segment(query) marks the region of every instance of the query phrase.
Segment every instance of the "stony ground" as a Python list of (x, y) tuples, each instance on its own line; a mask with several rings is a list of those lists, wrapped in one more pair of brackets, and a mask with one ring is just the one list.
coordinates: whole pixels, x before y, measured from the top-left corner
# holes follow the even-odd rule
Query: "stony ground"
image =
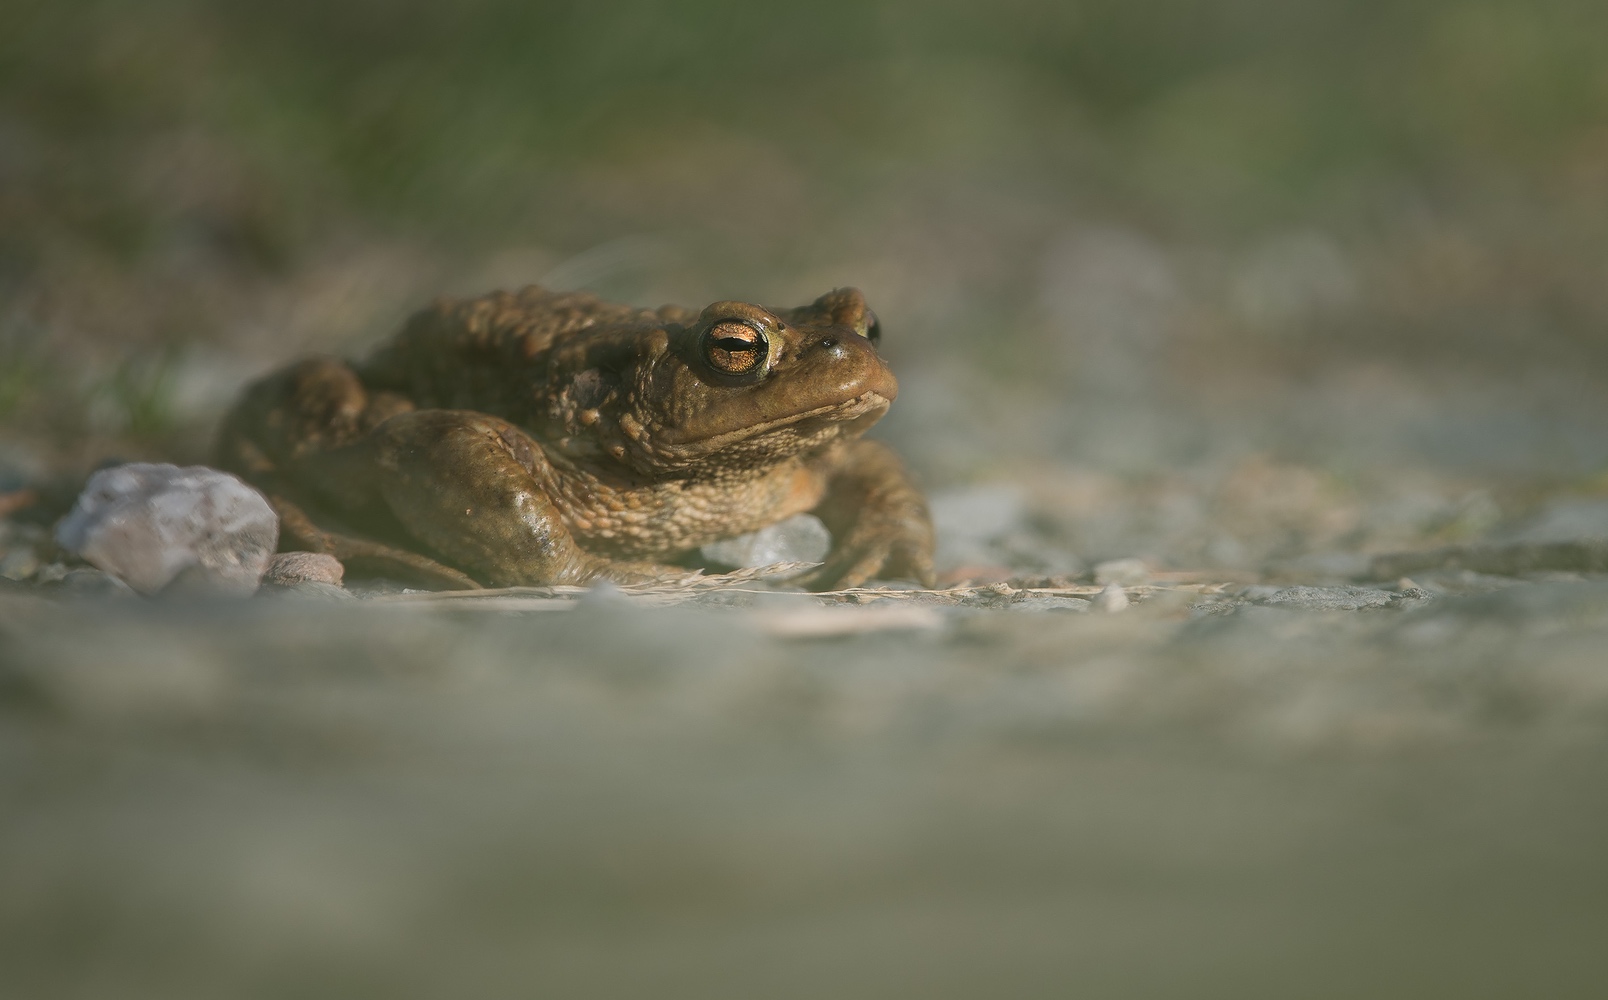
[[(1561, 516), (1547, 508), (1476, 545), (1418, 558), (1413, 579), (1368, 580), (1391, 559), (1332, 553), (1300, 584), (1272, 572), (1183, 571), (1121, 561), (931, 591), (880, 589), (817, 596), (774, 590), (763, 572), (675, 589), (529, 589), (447, 597), (375, 586), (278, 588), (250, 600), (143, 600), (97, 583), (92, 573), (0, 590), (0, 962), (19, 997), (848, 996), (1596, 996), (1605, 969), (1608, 730), (1608, 583), (1594, 545), (1512, 542)], [(963, 537), (946, 528), (946, 558), (997, 556), (1023, 538)], [(940, 497), (938, 507), (1000, 508), (997, 490)]]

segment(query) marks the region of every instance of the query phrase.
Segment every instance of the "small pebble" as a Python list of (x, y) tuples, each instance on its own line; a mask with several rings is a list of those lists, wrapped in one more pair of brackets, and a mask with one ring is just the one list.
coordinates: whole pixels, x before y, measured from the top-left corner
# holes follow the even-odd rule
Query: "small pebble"
[(341, 562), (330, 554), (297, 551), (279, 553), (273, 556), (262, 579), (264, 585), (287, 587), (303, 583), (316, 583), (340, 586), (344, 578), (344, 568)]

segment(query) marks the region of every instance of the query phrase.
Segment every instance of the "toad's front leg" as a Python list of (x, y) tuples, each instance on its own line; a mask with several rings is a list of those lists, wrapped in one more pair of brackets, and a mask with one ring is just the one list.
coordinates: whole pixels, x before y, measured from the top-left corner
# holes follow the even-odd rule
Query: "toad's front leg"
[(314, 460), (323, 468), (315, 473), (328, 481), (343, 480), (347, 489), (384, 504), (410, 535), (474, 577), (495, 585), (577, 584), (604, 577), (623, 580), (652, 578), (661, 567), (606, 561), (579, 547), (541, 483), (546, 461), (528, 437), (505, 421), (473, 411), (421, 410), (396, 415), (378, 425), (362, 442), (325, 453)]
[(925, 500), (892, 450), (876, 441), (856, 440), (834, 455), (824, 471), (828, 479), (825, 497), (812, 513), (821, 518), (832, 535), (833, 545), (822, 566), (799, 580), (814, 590), (859, 586), (871, 578), (910, 579), (932, 587), (936, 581), (933, 567), (934, 531)]

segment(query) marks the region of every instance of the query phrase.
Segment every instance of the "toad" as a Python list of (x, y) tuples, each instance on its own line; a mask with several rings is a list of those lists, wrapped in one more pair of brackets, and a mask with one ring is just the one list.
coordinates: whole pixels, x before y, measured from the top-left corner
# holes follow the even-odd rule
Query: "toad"
[(838, 289), (801, 308), (768, 308), (740, 301), (719, 301), (698, 312), (678, 307), (645, 310), (535, 287), (464, 300), (443, 300), (413, 316), (396, 337), (360, 364), (327, 357), (306, 359), (250, 385), (223, 424), (220, 463), (262, 488), (283, 518), (282, 548), (326, 552), (361, 569), (459, 588), (663, 579), (705, 543), (753, 531), (804, 511), (820, 516), (834, 539), (825, 562), (799, 580), (817, 591), (858, 585), (872, 578), (904, 578), (932, 585), (933, 530), (925, 501), (890, 448), (862, 437), (896, 399), (897, 382), (877, 351), (881, 326), (857, 289)]

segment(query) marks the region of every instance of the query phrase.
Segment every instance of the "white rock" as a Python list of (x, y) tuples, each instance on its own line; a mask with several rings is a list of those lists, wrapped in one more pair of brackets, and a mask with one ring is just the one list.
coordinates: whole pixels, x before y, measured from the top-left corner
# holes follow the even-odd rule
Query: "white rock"
[(1109, 613), (1121, 612), (1130, 606), (1130, 600), (1124, 588), (1117, 583), (1109, 583), (1094, 597), (1093, 604), (1098, 610)]
[(782, 563), (822, 561), (830, 548), (830, 534), (820, 519), (808, 514), (799, 514), (754, 532), (705, 545), (701, 551), (703, 557), (713, 563), (739, 568), (759, 567)]
[(136, 463), (101, 470), (91, 477), (73, 510), (55, 527), (57, 544), (148, 595), (162, 590), (182, 574), (185, 584), (221, 592), (247, 594), (255, 591), (278, 544), (278, 518), (265, 498), (238, 478), (210, 468)]

